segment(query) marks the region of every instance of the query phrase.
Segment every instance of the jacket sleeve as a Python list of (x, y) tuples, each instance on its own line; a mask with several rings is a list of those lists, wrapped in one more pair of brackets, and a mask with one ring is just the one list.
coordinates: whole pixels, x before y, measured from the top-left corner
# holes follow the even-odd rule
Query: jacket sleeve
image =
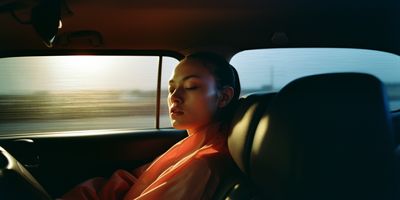
[(99, 178), (93, 178), (82, 183), (75, 187), (61, 198), (61, 200), (101, 200), (105, 199), (112, 200), (122, 199), (128, 191), (134, 184), (136, 182), (137, 178), (130, 173), (126, 171), (122, 170), (117, 170), (108, 180), (103, 178), (97, 177)]
[(150, 185), (137, 197), (127, 195), (124, 200), (143, 200), (166, 199), (210, 199), (215, 190), (218, 183), (218, 178), (207, 161), (206, 159), (196, 158), (178, 167), (174, 167), (163, 174), (154, 182)]

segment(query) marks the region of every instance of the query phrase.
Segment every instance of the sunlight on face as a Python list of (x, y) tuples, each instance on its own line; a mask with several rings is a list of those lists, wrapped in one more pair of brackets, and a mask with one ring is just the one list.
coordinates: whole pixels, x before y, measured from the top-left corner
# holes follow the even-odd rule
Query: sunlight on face
[(187, 129), (188, 134), (194, 133), (201, 129), (210, 125), (218, 107), (218, 93), (214, 76), (210, 72), (203, 64), (197, 61), (189, 60), (183, 60), (175, 69), (171, 77), (169, 89), (168, 104), (170, 113), (171, 125), (177, 129)]

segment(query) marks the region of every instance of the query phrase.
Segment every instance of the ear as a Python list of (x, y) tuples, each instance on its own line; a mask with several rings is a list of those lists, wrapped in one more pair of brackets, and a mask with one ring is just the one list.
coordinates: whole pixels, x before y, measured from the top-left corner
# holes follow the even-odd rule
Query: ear
[(229, 103), (233, 97), (234, 93), (234, 89), (232, 87), (228, 86), (225, 86), (220, 92), (219, 98), (218, 101), (218, 107), (221, 108), (222, 108), (229, 104)]

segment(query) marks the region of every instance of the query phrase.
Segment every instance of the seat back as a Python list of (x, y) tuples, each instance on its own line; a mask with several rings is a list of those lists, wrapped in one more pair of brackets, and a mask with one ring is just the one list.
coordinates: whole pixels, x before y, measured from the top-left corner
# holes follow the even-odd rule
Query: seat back
[(218, 188), (214, 199), (251, 199), (254, 195), (253, 186), (245, 173), (248, 173), (249, 163), (249, 158), (253, 137), (259, 120), (263, 114), (263, 112), (276, 93), (254, 93), (239, 99), (238, 106), (233, 117), (231, 134), (229, 135), (228, 144), (231, 155), (238, 167), (234, 169), (226, 169), (229, 176), (225, 176)]
[(394, 181), (394, 141), (390, 114), (388, 109), (386, 93), (384, 86), (378, 79), (370, 75), (357, 73), (336, 73), (332, 74), (316, 75), (298, 79), (290, 83), (279, 92), (265, 111), (256, 130), (251, 148), (249, 169), (248, 173), (254, 183), (265, 199), (382, 199), (394, 199), (395, 186)]
[(395, 152), (396, 160), (396, 186), (397, 184), (396, 191), (396, 199), (400, 199), (400, 111), (397, 111), (392, 113), (392, 120), (394, 129), (396, 148)]
[(395, 139), (396, 145), (400, 145), (400, 111), (399, 111), (392, 113), (392, 120), (394, 129)]
[(274, 97), (277, 93), (253, 93), (253, 94), (243, 97), (239, 101), (239, 105), (237, 109), (233, 120), (231, 133), (228, 139), (228, 145), (230, 153), (240, 169), (247, 174), (249, 171), (250, 157), (250, 153), (254, 137), (255, 132), (258, 125), (259, 121), (263, 115), (265, 110), (271, 102)]

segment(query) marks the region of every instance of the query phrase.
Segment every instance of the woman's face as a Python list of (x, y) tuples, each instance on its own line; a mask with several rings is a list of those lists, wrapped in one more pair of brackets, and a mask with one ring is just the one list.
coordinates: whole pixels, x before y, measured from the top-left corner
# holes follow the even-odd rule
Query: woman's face
[(211, 123), (218, 108), (218, 92), (215, 79), (208, 69), (204, 67), (201, 63), (195, 60), (190, 60), (184, 59), (175, 69), (169, 82), (169, 91), (168, 100), (169, 114), (172, 126), (177, 129), (186, 129), (190, 133), (202, 129)]

